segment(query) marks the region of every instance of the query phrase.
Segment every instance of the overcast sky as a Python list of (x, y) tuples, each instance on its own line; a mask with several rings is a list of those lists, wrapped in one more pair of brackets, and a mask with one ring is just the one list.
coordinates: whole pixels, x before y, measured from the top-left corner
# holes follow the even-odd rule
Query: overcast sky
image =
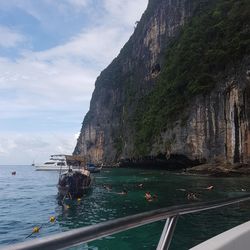
[(89, 108), (89, 104), (94, 87), (95, 80), (102, 70), (107, 67), (133, 33), (135, 22), (139, 20), (147, 5), (148, 0), (5, 0), (0, 0), (0, 165), (7, 164), (30, 164), (34, 161), (41, 162), (47, 160), (50, 154), (61, 153), (71, 154), (74, 149), (82, 121)]

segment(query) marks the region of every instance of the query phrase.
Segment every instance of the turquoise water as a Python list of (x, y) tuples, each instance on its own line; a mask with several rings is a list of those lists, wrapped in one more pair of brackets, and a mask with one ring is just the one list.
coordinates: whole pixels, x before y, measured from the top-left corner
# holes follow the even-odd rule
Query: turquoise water
[[(107, 169), (95, 175), (95, 182), (92, 192), (81, 200), (69, 203), (70, 209), (64, 210), (58, 203), (56, 197), (57, 191), (56, 186), (58, 178), (58, 172), (50, 172), (36, 171), (30, 166), (0, 166), (0, 246), (24, 241), (35, 226), (42, 226), (39, 233), (33, 235), (28, 239), (32, 239), (104, 221), (163, 207), (191, 202), (187, 200), (187, 191), (195, 192), (200, 201), (208, 201), (220, 198), (233, 197), (246, 194), (250, 191), (250, 178), (216, 178), (176, 174), (165, 171), (122, 169)], [(236, 225), (250, 219), (250, 203), (244, 204), (197, 214), (183, 216), (179, 218), (174, 237), (170, 249), (175, 250), (183, 250)], [(110, 236), (72, 249), (119, 249), (124, 250), (155, 249), (165, 222), (158, 222), (146, 226)], [(159, 198), (152, 202), (147, 202), (144, 197), (146, 191), (157, 194)], [(56, 216), (56, 223), (48, 223), (50, 216)], [(112, 190), (108, 191), (103, 188), (103, 184), (112, 186)], [(127, 195), (118, 195), (124, 188), (129, 191)], [(204, 188), (211, 185), (215, 187), (212, 191), (205, 190)], [(137, 185), (141, 183), (145, 186), (141, 189)], [(15, 176), (10, 175), (12, 171), (17, 171)]]

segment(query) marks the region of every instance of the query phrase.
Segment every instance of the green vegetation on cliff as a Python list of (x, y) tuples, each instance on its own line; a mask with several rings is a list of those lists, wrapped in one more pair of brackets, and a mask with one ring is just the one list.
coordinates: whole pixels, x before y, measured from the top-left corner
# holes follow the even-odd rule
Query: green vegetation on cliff
[(150, 146), (153, 140), (163, 131), (174, 124), (174, 120), (181, 119), (185, 120), (185, 109), (196, 95), (207, 95), (216, 85), (216, 83), (227, 67), (233, 67), (237, 65), (244, 56), (250, 54), (250, 0), (218, 0), (216, 1), (210, 1), (210, 5), (203, 9), (198, 9), (191, 21), (184, 26), (177, 40), (172, 43), (166, 52), (165, 61), (155, 88), (150, 94), (143, 99), (139, 106), (135, 115), (137, 132), (135, 144), (139, 155), (146, 155), (150, 150)]

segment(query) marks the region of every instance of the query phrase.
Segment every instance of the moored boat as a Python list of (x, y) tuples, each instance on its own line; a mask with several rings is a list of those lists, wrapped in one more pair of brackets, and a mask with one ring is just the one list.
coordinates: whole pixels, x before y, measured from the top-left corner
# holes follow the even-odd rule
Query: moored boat
[(51, 155), (49, 160), (42, 164), (35, 165), (36, 170), (39, 171), (53, 171), (68, 170), (69, 168), (68, 163), (67, 165), (66, 155), (58, 154), (60, 155)]
[(87, 163), (85, 168), (89, 171), (91, 172), (89, 173), (97, 173), (101, 171), (102, 167), (103, 166), (99, 167), (92, 163)]
[(92, 181), (93, 181), (92, 177), (89, 171), (84, 169), (79, 170), (75, 170), (69, 169), (69, 170), (60, 174), (58, 183), (57, 188), (58, 186), (58, 198), (61, 199), (67, 198), (71, 199), (75, 199), (80, 198), (86, 193), (89, 191), (92, 185)]
[(66, 171), (71, 168), (72, 169), (76, 170), (80, 168), (84, 167), (86, 162), (84, 157), (76, 156), (61, 154), (56, 155), (55, 153), (55, 155), (51, 155), (49, 160), (42, 164), (35, 165), (36, 170), (39, 171)]

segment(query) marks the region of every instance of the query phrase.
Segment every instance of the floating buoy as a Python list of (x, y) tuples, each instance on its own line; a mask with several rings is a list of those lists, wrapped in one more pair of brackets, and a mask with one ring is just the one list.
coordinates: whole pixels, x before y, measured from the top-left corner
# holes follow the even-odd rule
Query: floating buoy
[(77, 201), (81, 201), (81, 198), (78, 198)]
[(12, 175), (16, 175), (16, 171), (14, 171), (13, 170)]
[(34, 227), (32, 231), (32, 233), (38, 233), (40, 229), (39, 227)]
[(50, 217), (50, 222), (55, 222), (55, 217), (53, 216)]

